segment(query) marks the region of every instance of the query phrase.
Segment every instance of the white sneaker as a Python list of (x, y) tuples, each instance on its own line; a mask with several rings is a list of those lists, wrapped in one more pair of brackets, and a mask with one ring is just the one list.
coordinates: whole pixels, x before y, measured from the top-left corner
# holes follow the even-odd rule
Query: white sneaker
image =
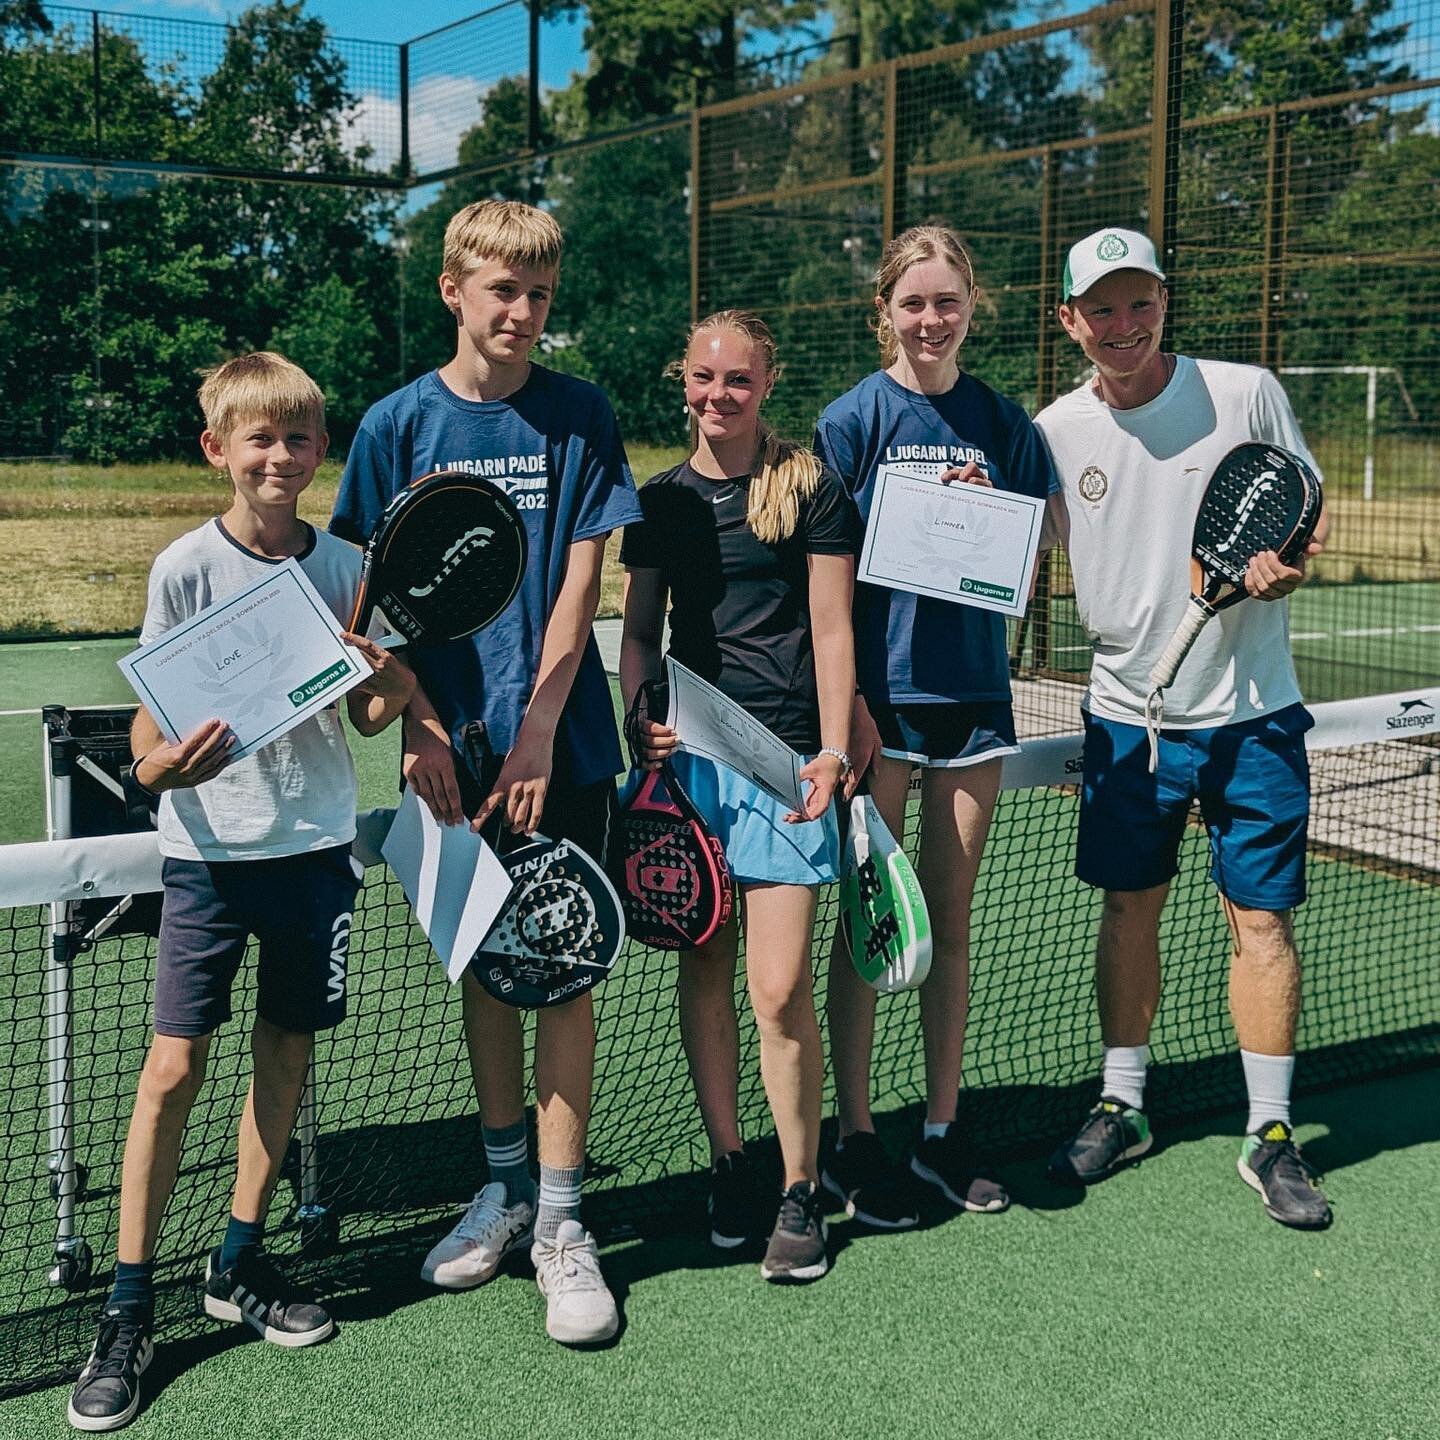
[(531, 1251), (538, 1287), (547, 1300), (546, 1330), (551, 1337), (565, 1344), (591, 1344), (608, 1340), (616, 1333), (619, 1323), (618, 1309), (601, 1273), (595, 1239), (576, 1220), (564, 1220), (553, 1240), (535, 1238)]
[(482, 1189), (452, 1231), (433, 1247), (422, 1266), (421, 1277), (426, 1282), (443, 1288), (462, 1290), (477, 1287), (492, 1278), (504, 1256), (513, 1249), (530, 1241), (533, 1233), (534, 1207), (524, 1200), (507, 1206), (507, 1190), (502, 1182), (491, 1182)]

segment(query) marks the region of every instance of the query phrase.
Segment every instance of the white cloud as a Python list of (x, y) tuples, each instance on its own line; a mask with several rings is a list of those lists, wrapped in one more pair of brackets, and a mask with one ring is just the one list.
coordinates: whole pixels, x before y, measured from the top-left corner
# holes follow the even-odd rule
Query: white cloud
[[(423, 77), (412, 85), (410, 97), (410, 148), (412, 168), (423, 175), (455, 164), (460, 141), (465, 132), (479, 122), (482, 114), (481, 103), (490, 86), (473, 76), (442, 73)], [(401, 113), (398, 97), (370, 92), (361, 95), (349, 132), (349, 149), (368, 143), (374, 151), (373, 165), (387, 169), (399, 160)]]

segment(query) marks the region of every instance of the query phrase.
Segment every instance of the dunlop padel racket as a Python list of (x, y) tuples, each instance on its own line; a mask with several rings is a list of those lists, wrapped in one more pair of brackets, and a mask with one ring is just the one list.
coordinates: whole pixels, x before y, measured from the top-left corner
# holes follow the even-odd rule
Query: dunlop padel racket
[[(512, 891), (496, 921), (471, 960), (469, 968), (490, 995), (518, 1008), (542, 1008), (566, 1001), (592, 989), (610, 974), (627, 935), (620, 901), (601, 865), (571, 840), (553, 841), (538, 833), (527, 838), (513, 837), (505, 826), (503, 805), (486, 825), (483, 833), (512, 878)], [(474, 722), (465, 729), (465, 758), (484, 798), (493, 787), (502, 762), (489, 745), (483, 725)]]
[(524, 572), (528, 547), (523, 522), (513, 502), (492, 482), (457, 471), (439, 471), (416, 480), (390, 500), (365, 551), (362, 574), (349, 631), (363, 634), (377, 608), (391, 629), (409, 644), (437, 644), (471, 635), (493, 622), (513, 600)]
[[(723, 847), (709, 829), (667, 762), (657, 771), (648, 771), (620, 810), (612, 840), (611, 869), (620, 891), (629, 935), (649, 947), (665, 950), (690, 950), (706, 944), (729, 920), (733, 904), (733, 882)], [(638, 726), (642, 705), (648, 717), (663, 712), (663, 687), (648, 682), (638, 694), (625, 725), (633, 765), (638, 768)]]

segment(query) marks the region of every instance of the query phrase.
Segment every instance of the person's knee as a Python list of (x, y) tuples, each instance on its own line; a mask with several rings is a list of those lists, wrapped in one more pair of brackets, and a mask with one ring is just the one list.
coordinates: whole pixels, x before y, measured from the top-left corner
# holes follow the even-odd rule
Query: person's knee
[(204, 1081), (206, 1065), (204, 1049), (198, 1045), (179, 1040), (175, 1037), (157, 1037), (157, 1043), (153, 1045), (142, 1070), (140, 1089), (142, 1096), (162, 1109), (189, 1108)]
[(816, 1024), (809, 974), (802, 976), (768, 976), (750, 981), (751, 1002), (757, 1026), (762, 1033), (780, 1037), (795, 1038)]
[(1298, 966), (1298, 956), (1295, 948), (1292, 913), (1288, 911), (1269, 911), (1243, 908), (1233, 904), (1229, 906), (1237, 957), (1255, 965), (1286, 968)]
[(1105, 890), (1103, 897), (1102, 912), (1105, 921), (1122, 924), (1157, 924), (1168, 893), (1168, 884), (1139, 890)]
[(285, 1029), (258, 1016), (252, 1029), (251, 1046), (257, 1076), (264, 1072), (289, 1082), (297, 1082), (302, 1079), (309, 1064), (314, 1040), (312, 1032)]

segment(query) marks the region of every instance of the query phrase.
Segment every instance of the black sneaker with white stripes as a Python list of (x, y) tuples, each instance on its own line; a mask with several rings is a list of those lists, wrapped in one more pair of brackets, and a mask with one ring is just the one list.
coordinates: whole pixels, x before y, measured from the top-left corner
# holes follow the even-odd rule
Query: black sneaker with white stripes
[(67, 1412), (69, 1423), (79, 1431), (102, 1432), (120, 1428), (132, 1421), (141, 1403), (140, 1378), (154, 1356), (150, 1315), (143, 1307), (109, 1305), (103, 1310), (93, 1350), (72, 1391)]
[(297, 1291), (262, 1250), (246, 1250), (233, 1267), (223, 1271), (219, 1268), (220, 1248), (216, 1247), (207, 1260), (204, 1301), (205, 1314), (217, 1319), (247, 1324), (269, 1342), (292, 1349), (314, 1344), (327, 1338), (335, 1328), (327, 1311), (312, 1298)]

